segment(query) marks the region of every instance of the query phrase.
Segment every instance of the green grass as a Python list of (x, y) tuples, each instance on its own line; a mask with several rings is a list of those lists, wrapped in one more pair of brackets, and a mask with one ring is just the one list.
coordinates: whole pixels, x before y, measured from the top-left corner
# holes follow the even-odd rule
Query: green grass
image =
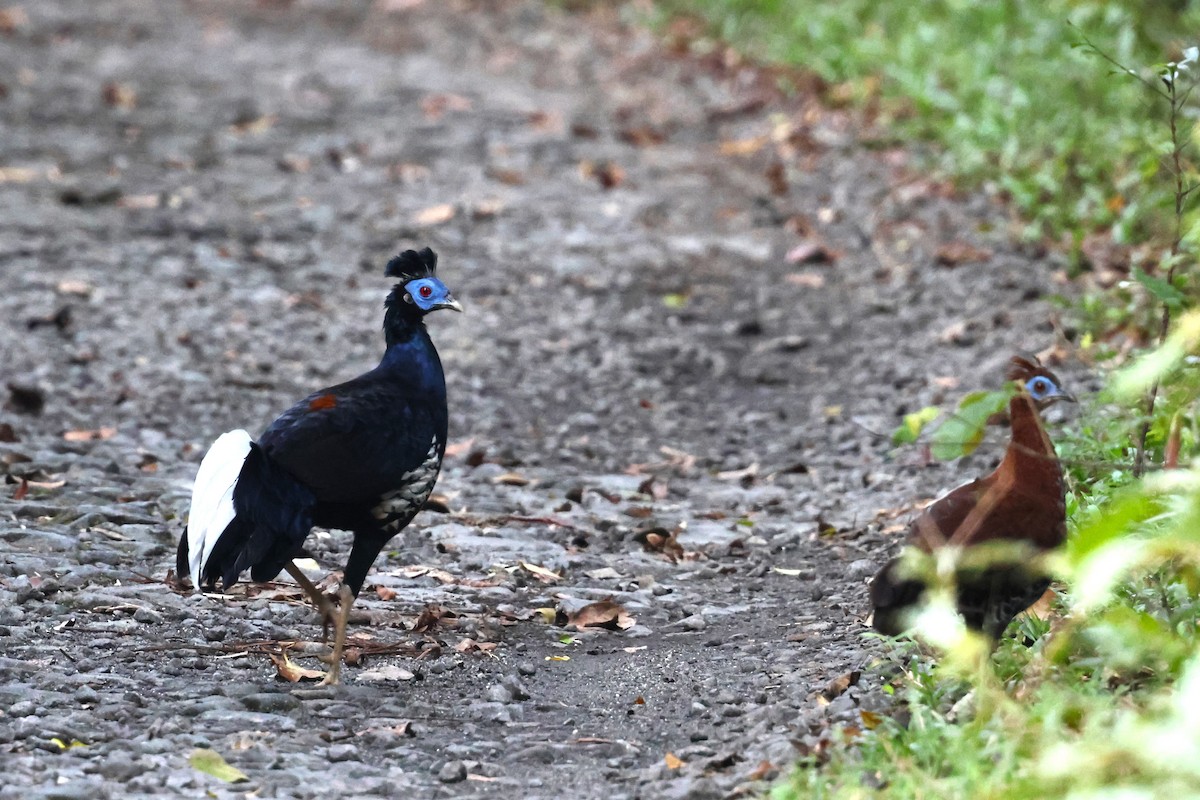
[(1156, 225), (1170, 196), (1158, 157), (1165, 134), (1151, 94), (1130, 78), (1111, 75), (1109, 65), (1070, 46), (1083, 33), (1122, 63), (1139, 68), (1177, 57), (1181, 47), (1193, 43), (1175, 39), (1181, 34), (1200, 37), (1200, 4), (1185, 2), (1100, 2), (1093, 0), (934, 0), (917, 4), (851, 0), (665, 0), (665, 8), (706, 19), (711, 34), (762, 62), (792, 65), (816, 73), (839, 88), (833, 95), (879, 106), (877, 129), (901, 142), (928, 141), (930, 167), (970, 185), (986, 185), (1008, 196), (1026, 223), (1027, 236), (1072, 236), (1076, 243), (1091, 230), (1111, 229), (1120, 241), (1141, 241), (1164, 233)]

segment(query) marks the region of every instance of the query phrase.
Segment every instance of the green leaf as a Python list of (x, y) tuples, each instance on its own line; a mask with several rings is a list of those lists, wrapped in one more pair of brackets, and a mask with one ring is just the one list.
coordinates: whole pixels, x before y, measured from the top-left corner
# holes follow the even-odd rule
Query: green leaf
[(234, 783), (248, 781), (248, 775), (228, 764), (220, 754), (210, 749), (199, 748), (194, 750), (189, 757), (188, 762), (192, 768), (227, 783)]
[(1077, 567), (1111, 542), (1128, 534), (1139, 523), (1151, 518), (1162, 511), (1162, 501), (1148, 492), (1140, 484), (1125, 491), (1093, 513), (1080, 526), (1069, 540), (1067, 555), (1069, 562)]
[(893, 446), (915, 442), (923, 431), (924, 427), (939, 416), (940, 411), (937, 407), (929, 406), (904, 416), (902, 424), (893, 432), (892, 441)]
[(1186, 357), (1200, 342), (1200, 313), (1194, 310), (1186, 313), (1180, 318), (1165, 342), (1153, 351), (1143, 356), (1131, 366), (1118, 373), (1112, 384), (1114, 394), (1121, 399), (1133, 399), (1178, 368)]
[(1131, 276), (1162, 303), (1173, 309), (1180, 309), (1186, 302), (1186, 298), (1181, 291), (1164, 278), (1150, 275), (1139, 268), (1134, 266)]
[(963, 398), (956, 413), (944, 421), (933, 434), (931, 442), (931, 454), (939, 460), (952, 460), (972, 453), (982, 441), (989, 417), (1005, 409), (1012, 394), (1012, 389), (1000, 391), (971, 393)]
[(663, 305), (672, 309), (679, 309), (685, 307), (688, 301), (688, 295), (680, 293), (673, 293), (662, 296)]

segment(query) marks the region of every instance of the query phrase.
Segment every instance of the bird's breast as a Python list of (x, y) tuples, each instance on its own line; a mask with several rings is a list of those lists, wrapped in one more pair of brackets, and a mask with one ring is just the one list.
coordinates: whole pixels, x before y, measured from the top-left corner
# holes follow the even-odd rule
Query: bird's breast
[(377, 520), (384, 531), (394, 534), (404, 527), (423, 506), (431, 493), (440, 470), (441, 460), (437, 440), (435, 436), (421, 464), (402, 475), (397, 486), (383, 494), (371, 511), (372, 516)]

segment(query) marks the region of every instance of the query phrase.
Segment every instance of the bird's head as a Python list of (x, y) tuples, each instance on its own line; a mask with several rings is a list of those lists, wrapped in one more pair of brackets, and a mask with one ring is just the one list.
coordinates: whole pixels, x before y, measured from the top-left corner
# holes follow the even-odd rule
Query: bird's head
[(1076, 398), (1064, 390), (1062, 382), (1053, 372), (1046, 368), (1035, 358), (1027, 358), (1016, 356), (1011, 359), (1007, 373), (1007, 378), (1018, 383), (1022, 390), (1032, 398), (1040, 410), (1060, 401), (1075, 402)]
[(448, 288), (435, 275), (437, 256), (430, 248), (424, 248), (420, 252), (408, 250), (391, 259), (386, 266), (384, 275), (400, 279), (385, 302), (391, 317), (391, 311), (404, 316), (421, 317), (430, 312), (441, 309), (463, 310), (462, 305), (453, 298)]

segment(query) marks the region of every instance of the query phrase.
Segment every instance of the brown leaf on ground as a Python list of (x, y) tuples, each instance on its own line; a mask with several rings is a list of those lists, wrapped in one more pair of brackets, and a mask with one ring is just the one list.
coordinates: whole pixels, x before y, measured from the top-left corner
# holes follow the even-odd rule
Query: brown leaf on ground
[(684, 557), (684, 550), (677, 540), (679, 529), (670, 531), (661, 527), (654, 527), (641, 532), (633, 537), (640, 542), (646, 550), (662, 554), (672, 562), (678, 561)]
[(473, 104), (469, 98), (460, 95), (449, 93), (435, 93), (426, 95), (420, 99), (421, 110), (427, 119), (438, 120), (448, 112), (467, 112), (472, 110)]
[(774, 161), (767, 169), (765, 174), (770, 190), (773, 195), (780, 196), (787, 195), (789, 188), (785, 167), (782, 161)]
[(857, 684), (861, 673), (857, 670), (855, 670), (837, 677), (828, 682), (825, 687), (821, 690), (821, 695), (827, 700), (832, 700), (841, 695), (851, 687)]
[(445, 449), (445, 457), (457, 457), (465, 455), (470, 452), (475, 442), (474, 438), (467, 438), (448, 443)]
[(29, 492), (29, 483), (27, 479), (21, 478), (20, 482), (17, 487), (12, 496), (14, 500), (19, 501), (24, 500), (27, 496)]
[(942, 244), (935, 253), (935, 263), (944, 267), (953, 267), (966, 263), (989, 261), (993, 255), (991, 250), (976, 247), (966, 242), (959, 241)]
[(436, 226), (447, 222), (453, 219), (457, 213), (454, 204), (445, 203), (426, 208), (417, 213), (414, 218), (415, 223), (422, 226)]
[(444, 609), (438, 605), (427, 605), (420, 613), (412, 628), (412, 632), (424, 633), (429, 632), (440, 626), (453, 626), (457, 624), (457, 616), (454, 612)]
[(112, 438), (117, 432), (116, 428), (112, 427), (105, 427), (95, 430), (73, 430), (64, 432), (62, 437), (65, 441), (74, 442), (87, 441), (106, 440)]
[(637, 126), (620, 130), (618, 135), (621, 140), (638, 147), (646, 147), (661, 144), (667, 140), (667, 134), (650, 126)]
[(685, 762), (673, 753), (669, 752), (664, 757), (665, 766), (670, 770), (676, 770), (684, 766)]
[(375, 588), (376, 593), (380, 600), (386, 601), (390, 601), (395, 598), (397, 593), (389, 587), (377, 585)]
[(580, 630), (584, 628), (604, 628), (610, 630), (625, 630), (636, 624), (636, 618), (630, 615), (623, 606), (611, 600), (602, 600), (584, 606), (568, 616), (568, 624)]
[(20, 28), (27, 26), (29, 22), (28, 16), (24, 9), (20, 6), (12, 6), (6, 8), (0, 9), (0, 34), (8, 35), (12, 35)]
[(492, 167), (487, 170), (487, 175), (500, 183), (510, 186), (519, 186), (525, 184), (526, 180), (524, 174), (518, 170), (498, 167)]
[(56, 291), (61, 294), (72, 295), (87, 298), (93, 294), (94, 290), (93, 286), (83, 281), (75, 280), (62, 280), (56, 286)]
[(319, 680), (325, 677), (325, 672), (318, 670), (314, 670), (301, 667), (290, 660), (284, 652), (278, 655), (269, 654), (270, 659), (277, 669), (278, 677), (286, 681), (294, 683), (304, 680)]
[(530, 479), (518, 473), (512, 472), (507, 472), (496, 476), (491, 480), (495, 484), (511, 486), (525, 486), (531, 483)]
[(816, 289), (822, 288), (825, 284), (825, 280), (824, 276), (814, 272), (802, 272), (785, 275), (785, 282), (805, 288)]
[(471, 638), (466, 638), (455, 645), (454, 650), (460, 653), (474, 652), (491, 653), (496, 647), (496, 643), (492, 642), (479, 642)]
[(526, 562), (520, 562), (519, 566), (533, 575), (544, 583), (551, 583), (558, 582), (562, 576), (550, 570), (540, 566)]
[(811, 238), (801, 242), (789, 250), (785, 256), (785, 260), (793, 264), (827, 264), (832, 263), (837, 259), (837, 254), (826, 246), (820, 239)]
[(579, 166), (580, 175), (585, 179), (591, 179), (596, 181), (605, 189), (612, 189), (621, 185), (625, 179), (625, 171), (618, 165), (609, 161), (594, 162), (590, 161), (582, 161)]
[(423, 509), (435, 513), (448, 514), (452, 512), (449, 505), (449, 499), (445, 494), (436, 493), (429, 496), (423, 505)]
[(756, 154), (770, 143), (770, 136), (764, 135), (745, 139), (723, 141), (720, 145), (720, 154), (726, 156), (746, 156)]
[(128, 110), (133, 109), (137, 103), (137, 96), (135, 91), (128, 85), (116, 82), (108, 82), (103, 86), (102, 97), (107, 106)]

